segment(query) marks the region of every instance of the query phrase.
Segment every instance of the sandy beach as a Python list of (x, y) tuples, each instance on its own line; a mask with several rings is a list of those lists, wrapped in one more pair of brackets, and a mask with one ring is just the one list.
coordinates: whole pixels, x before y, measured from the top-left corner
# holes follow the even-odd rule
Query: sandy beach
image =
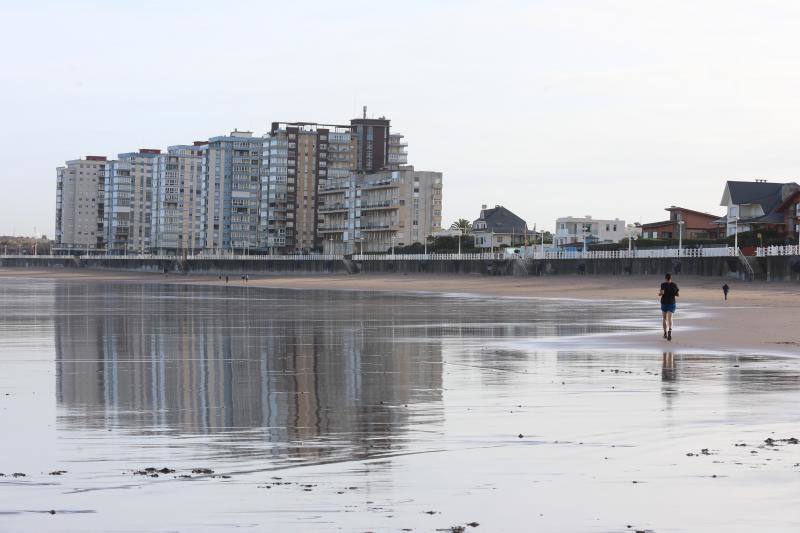
[[(667, 347), (677, 353), (702, 350), (708, 351), (800, 354), (800, 329), (797, 316), (800, 309), (800, 285), (793, 283), (744, 282), (720, 278), (676, 276), (675, 280), (681, 289), (675, 323), (674, 339), (669, 345), (656, 333), (626, 335), (605, 341), (608, 346), (662, 349)], [(418, 293), (468, 294), (484, 296), (591, 300), (595, 302), (612, 301), (653, 302), (653, 329), (660, 328), (657, 292), (662, 280), (660, 276), (608, 277), (512, 277), (416, 275), (306, 275), (302, 276), (250, 276), (246, 286), (290, 289), (380, 291)], [(155, 274), (116, 271), (0, 268), (0, 277), (38, 278), (78, 281), (141, 282), (219, 286), (226, 284), (216, 276)], [(242, 286), (245, 282), (238, 276), (230, 276), (229, 286)], [(724, 301), (721, 287), (726, 282), (731, 288), (728, 301)]]
[(638, 532), (795, 531), (800, 515), (796, 505), (800, 455), (797, 415), (800, 405), (800, 367), (794, 326), (796, 287), (732, 283), (731, 301), (724, 305), (718, 279), (678, 279), (683, 297), (675, 340), (668, 344), (658, 333), (657, 278), (583, 278), (385, 277), (351, 276), (232, 278), (227, 286), (217, 278), (116, 272), (2, 269), (0, 273), (0, 522), (1, 531), (231, 531), (469, 531)]

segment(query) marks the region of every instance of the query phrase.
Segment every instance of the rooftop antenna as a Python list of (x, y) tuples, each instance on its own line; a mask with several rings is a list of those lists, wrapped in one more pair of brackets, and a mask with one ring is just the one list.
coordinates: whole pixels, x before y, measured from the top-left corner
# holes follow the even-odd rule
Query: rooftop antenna
[(366, 119), (367, 117), (367, 105), (363, 106), (363, 118)]

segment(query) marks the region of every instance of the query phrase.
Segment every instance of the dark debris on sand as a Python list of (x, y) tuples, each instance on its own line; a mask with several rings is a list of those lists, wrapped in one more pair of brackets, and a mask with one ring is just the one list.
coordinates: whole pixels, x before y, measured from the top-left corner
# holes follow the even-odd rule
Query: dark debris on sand
[(791, 444), (795, 445), (799, 443), (798, 439), (794, 437), (787, 438), (779, 439), (768, 438), (764, 440), (765, 446), (775, 446), (779, 444)]
[(131, 473), (134, 475), (139, 475), (153, 477), (159, 477), (159, 474), (163, 474), (174, 473), (176, 470), (165, 467), (160, 469), (153, 467), (149, 467), (139, 470), (135, 470)]

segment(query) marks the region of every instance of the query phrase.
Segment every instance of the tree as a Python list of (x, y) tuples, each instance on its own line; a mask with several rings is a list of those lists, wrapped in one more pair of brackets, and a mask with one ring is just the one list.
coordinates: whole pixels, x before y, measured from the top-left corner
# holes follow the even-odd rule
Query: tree
[(450, 229), (453, 230), (460, 230), (464, 234), (470, 234), (472, 229), (472, 224), (469, 220), (461, 218), (451, 224)]

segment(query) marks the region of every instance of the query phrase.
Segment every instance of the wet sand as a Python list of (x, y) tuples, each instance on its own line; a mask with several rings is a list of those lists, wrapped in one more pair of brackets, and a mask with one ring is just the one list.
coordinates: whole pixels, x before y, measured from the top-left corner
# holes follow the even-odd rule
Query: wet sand
[[(215, 531), (237, 529), (280, 531), (654, 531), (795, 531), (800, 515), (796, 502), (800, 467), (800, 360), (787, 344), (782, 355), (772, 355), (769, 343), (709, 350), (652, 339), (653, 302), (651, 280), (563, 279), (561, 288), (515, 279), (368, 278), (354, 285), (350, 278), (271, 278), (220, 286), (216, 278), (90, 273), (19, 272), (0, 270), (0, 525), (1, 531)], [(714, 288), (700, 280), (678, 280), (697, 299), (683, 301), (681, 327), (690, 328), (737, 310), (714, 303)], [(750, 313), (790, 309), (794, 287), (733, 285), (732, 301)], [(309, 290), (252, 290), (278, 282)], [(479, 296), (412, 295), (420, 291)]]
[[(731, 352), (754, 351), (761, 353), (800, 353), (800, 332), (797, 315), (800, 310), (800, 284), (791, 283), (744, 282), (720, 278), (676, 276), (675, 280), (681, 288), (675, 323), (674, 339), (668, 347), (677, 353), (698, 350)], [(325, 275), (321, 276), (251, 276), (246, 284), (251, 287), (326, 290), (343, 290), (464, 294), (505, 297), (576, 299), (600, 302), (619, 301), (650, 302), (657, 313), (659, 308), (657, 294), (662, 276), (604, 277), (514, 277), (407, 275), (382, 276), (362, 275)], [(218, 286), (226, 284), (215, 276), (188, 276), (99, 271), (71, 271), (0, 268), (0, 277), (40, 278), (90, 281), (145, 282)], [(641, 317), (653, 321), (653, 329), (645, 334), (635, 334), (602, 341), (609, 346), (630, 346), (661, 350), (665, 344), (659, 333), (661, 319), (655, 314)], [(721, 289), (723, 282), (731, 287), (728, 301), (724, 301)], [(239, 276), (231, 276), (229, 284), (236, 287), (244, 284)]]

